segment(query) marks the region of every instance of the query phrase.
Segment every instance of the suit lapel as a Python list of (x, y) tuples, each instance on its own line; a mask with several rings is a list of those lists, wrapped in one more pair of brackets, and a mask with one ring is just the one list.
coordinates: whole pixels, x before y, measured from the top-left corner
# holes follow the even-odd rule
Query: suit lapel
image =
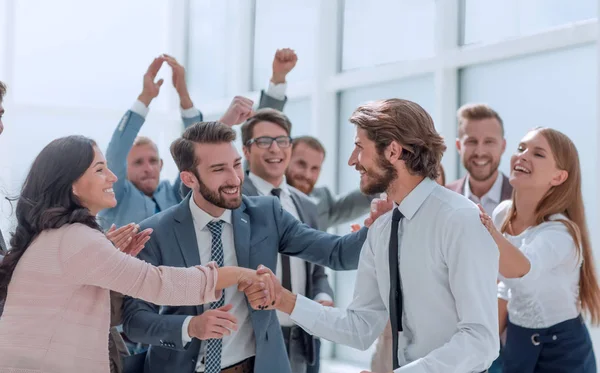
[(259, 194), (258, 190), (251, 180), (248, 176), (248, 171), (242, 185), (242, 193), (247, 196), (258, 196)]
[(200, 259), (198, 245), (193, 220), (189, 206), (191, 193), (178, 205), (177, 210), (174, 216), (175, 223), (173, 227), (174, 232), (179, 248), (181, 251), (186, 267), (196, 266), (201, 264)]
[(249, 260), (250, 254), (250, 240), (251, 236), (250, 227), (250, 221), (249, 217), (245, 212), (245, 205), (243, 201), (239, 208), (232, 211), (232, 220), (234, 236), (234, 243), (238, 264), (239, 267), (251, 268)]
[(508, 200), (512, 199), (512, 192), (513, 188), (510, 184), (509, 179), (503, 174), (501, 174), (503, 180), (501, 192), (501, 201)]

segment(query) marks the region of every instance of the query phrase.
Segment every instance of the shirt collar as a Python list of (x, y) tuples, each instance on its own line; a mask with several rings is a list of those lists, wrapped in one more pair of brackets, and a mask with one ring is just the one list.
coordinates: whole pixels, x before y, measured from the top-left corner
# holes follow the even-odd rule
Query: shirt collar
[(474, 196), (470, 188), (469, 178), (467, 175), (465, 182), (465, 197), (472, 200), (472, 197), (476, 197), (478, 200), (482, 201), (487, 198), (491, 200), (496, 203), (500, 203), (501, 199), (502, 186), (503, 182), (502, 173), (498, 172), (497, 178), (492, 186), (488, 192), (480, 198)]
[(420, 208), (427, 198), (438, 185), (435, 181), (431, 179), (426, 177), (405, 197), (399, 205), (398, 208), (403, 215), (409, 220), (415, 215), (419, 208)]
[(285, 194), (289, 194), (289, 191), (285, 176), (284, 176), (280, 185), (275, 187), (270, 183), (256, 175), (251, 172), (249, 172), (248, 176), (254, 185), (257, 189), (260, 195), (264, 195), (266, 196), (271, 195), (271, 191), (276, 188), (280, 188)]
[(213, 217), (196, 205), (192, 194), (190, 198), (190, 209), (193, 220), (197, 228), (201, 230), (204, 229), (209, 222), (221, 220), (228, 224), (232, 224), (232, 212), (230, 209), (226, 209), (222, 215), (218, 218)]

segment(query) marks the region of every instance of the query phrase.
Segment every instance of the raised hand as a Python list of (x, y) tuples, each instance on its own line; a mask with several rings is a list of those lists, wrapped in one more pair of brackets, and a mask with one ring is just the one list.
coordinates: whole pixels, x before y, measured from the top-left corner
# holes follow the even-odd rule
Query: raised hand
[(287, 74), (294, 68), (297, 62), (298, 58), (294, 50), (287, 48), (282, 49), (278, 49), (275, 54), (272, 67), (273, 69), (272, 73), (271, 82), (275, 84), (285, 83)]
[(371, 226), (378, 217), (390, 211), (393, 207), (393, 201), (386, 196), (388, 195), (383, 192), (379, 198), (375, 198), (371, 203), (371, 209), (369, 217), (365, 219), (364, 224), (367, 228)]
[(195, 316), (191, 319), (188, 328), (188, 336), (202, 340), (213, 339), (219, 339), (229, 335), (238, 329), (237, 318), (230, 313), (229, 312), (232, 307), (231, 303), (216, 309), (205, 311), (201, 315)]
[(229, 126), (233, 126), (244, 122), (254, 114), (252, 107), (253, 105), (253, 101), (247, 98), (240, 96), (235, 96), (225, 114), (221, 117), (220, 122)]
[(164, 81), (165, 80), (161, 79), (155, 82), (156, 77), (162, 65), (165, 61), (164, 57), (160, 56), (153, 60), (143, 78), (143, 87), (142, 92), (137, 99), (143, 102), (147, 107), (153, 99), (158, 96), (161, 87)]
[(180, 104), (183, 109), (190, 109), (193, 105), (189, 93), (185, 77), (186, 74), (185, 69), (174, 57), (164, 54), (162, 56), (167, 63), (172, 69), (172, 83), (178, 94), (180, 99)]

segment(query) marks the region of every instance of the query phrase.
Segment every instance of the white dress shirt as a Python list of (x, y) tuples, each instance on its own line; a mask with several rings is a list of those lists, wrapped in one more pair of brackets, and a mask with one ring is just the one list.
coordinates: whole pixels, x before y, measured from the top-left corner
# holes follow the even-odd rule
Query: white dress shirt
[[(292, 291), (297, 294), (305, 295), (306, 285), (308, 280), (306, 276), (306, 262), (299, 258), (290, 256), (290, 261), (291, 281)], [(280, 201), (283, 208), (300, 221), (298, 212), (292, 198), (284, 175), (281, 185), (276, 187), (281, 189)], [(250, 172), (248, 176), (258, 191), (260, 195), (271, 195), (271, 192), (275, 187), (270, 183)], [(283, 312), (277, 311), (279, 321), (282, 326), (293, 326), (294, 324), (290, 316)], [(279, 253), (277, 261), (276, 275), (280, 282), (282, 281), (282, 272), (281, 255)], [(324, 300), (332, 301), (331, 297), (325, 293), (320, 293), (315, 297), (315, 301)]]
[[(232, 308), (229, 312), (237, 318), (238, 330), (227, 336), (223, 337), (221, 367), (225, 368), (240, 362), (256, 354), (256, 343), (247, 302), (244, 293), (237, 291), (237, 284), (225, 290), (225, 304), (231, 304)], [(212, 235), (207, 226), (208, 222), (223, 220), (222, 233), (222, 239), (224, 259), (224, 266), (238, 266), (237, 258), (235, 249), (231, 210), (226, 210), (220, 218), (214, 218), (197, 206), (192, 198), (190, 198), (190, 208), (197, 240), (201, 264), (205, 264), (211, 261), (211, 253)], [(203, 372), (205, 367), (204, 362), (207, 342), (202, 340), (196, 371)], [(188, 333), (188, 326), (192, 316), (188, 316), (182, 326), (182, 336), (184, 345), (192, 340)], [(211, 310), (208, 304), (204, 306), (205, 311)]]
[(489, 191), (484, 195), (480, 198), (473, 194), (470, 188), (469, 178), (467, 175), (465, 182), (464, 193), (465, 197), (466, 197), (476, 204), (481, 204), (484, 208), (487, 214), (491, 215), (497, 206), (501, 201), (501, 195), (502, 191), (503, 179), (502, 173), (498, 172), (497, 178)]
[[(531, 265), (530, 271), (524, 276), (519, 278), (505, 278), (499, 274), (498, 297), (508, 301), (508, 311), (510, 320), (513, 324), (528, 328), (546, 328), (567, 320), (578, 317), (581, 311), (579, 305), (579, 283), (582, 260), (578, 254), (578, 249), (566, 226), (556, 219), (569, 220), (565, 215), (556, 214), (551, 216), (549, 221), (527, 229), (520, 234), (515, 236), (503, 234), (511, 243), (522, 251), (529, 260)], [(495, 210), (493, 218), (495, 226), (500, 228), (513, 201), (504, 201)]]
[[(496, 280), (499, 256), (497, 246), (480, 221), (477, 206), (426, 177), (398, 206), (404, 216), (399, 225), (399, 267), (403, 297), (403, 332), (399, 333), (398, 359), (401, 366), (395, 373), (463, 373), (480, 372), (488, 368), (497, 356), (499, 349)], [(389, 317), (390, 274), (389, 269), (389, 242), (392, 211), (375, 220), (369, 231), (360, 256), (353, 301), (346, 310), (324, 307), (299, 295), (291, 316), (294, 321), (312, 334), (365, 351), (382, 332)]]

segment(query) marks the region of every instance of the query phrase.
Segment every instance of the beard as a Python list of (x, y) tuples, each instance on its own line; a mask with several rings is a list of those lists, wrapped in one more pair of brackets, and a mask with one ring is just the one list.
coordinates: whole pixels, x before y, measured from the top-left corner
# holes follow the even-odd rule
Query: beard
[(304, 193), (304, 194), (309, 195), (313, 191), (315, 184), (313, 183), (309, 180), (301, 176), (296, 176), (286, 175), (286, 179), (288, 183), (288, 184)]
[(381, 156), (378, 156), (376, 161), (377, 169), (366, 170), (363, 166), (357, 165), (356, 169), (365, 171), (367, 178), (364, 183), (361, 180), (360, 188), (362, 193), (366, 195), (374, 195), (386, 192), (394, 180), (396, 180), (398, 176), (397, 171), (391, 163)]
[[(237, 208), (241, 205), (242, 201), (241, 194), (241, 185), (236, 186), (234, 185), (228, 185), (220, 186), (217, 191), (210, 190), (201, 180), (197, 174), (196, 176), (199, 183), (198, 191), (202, 196), (205, 200), (216, 206), (220, 208), (228, 209), (232, 210)], [(238, 187), (239, 192), (237, 198), (228, 200), (223, 195), (223, 189), (234, 187)]]
[(477, 157), (479, 159), (485, 159), (489, 160), (489, 171), (482, 170), (473, 165), (472, 162), (476, 157), (471, 156), (468, 160), (463, 161), (463, 165), (469, 174), (469, 177), (478, 182), (483, 182), (489, 180), (495, 173), (498, 169), (500, 160), (495, 161), (492, 157)]

